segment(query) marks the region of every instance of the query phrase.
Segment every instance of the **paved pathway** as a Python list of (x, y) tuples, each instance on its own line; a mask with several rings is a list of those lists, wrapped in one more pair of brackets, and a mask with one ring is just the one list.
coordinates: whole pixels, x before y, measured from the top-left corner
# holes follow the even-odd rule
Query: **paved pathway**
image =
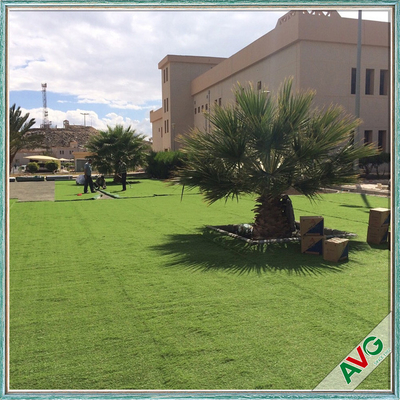
[(9, 182), (9, 190), (10, 198), (13, 199), (17, 198), (20, 201), (55, 201), (55, 181), (38, 181), (36, 182)]

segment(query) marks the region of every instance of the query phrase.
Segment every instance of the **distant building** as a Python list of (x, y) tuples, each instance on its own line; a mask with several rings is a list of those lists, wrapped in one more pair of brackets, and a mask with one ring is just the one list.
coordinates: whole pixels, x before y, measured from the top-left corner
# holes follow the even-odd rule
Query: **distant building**
[(34, 133), (41, 133), (44, 137), (44, 141), (42, 147), (37, 149), (31, 150), (21, 149), (16, 155), (14, 161), (14, 165), (19, 166), (27, 164), (29, 156), (43, 154), (60, 159), (69, 160), (80, 168), (83, 160), (76, 161), (75, 159), (77, 154), (81, 155), (86, 152), (86, 144), (91, 137), (99, 132), (94, 128), (88, 126), (72, 125), (71, 126), (67, 120), (64, 123), (64, 128), (31, 129), (29, 132)]
[[(149, 114), (152, 125), (153, 151), (166, 151), (179, 149), (178, 135), (183, 135), (194, 127), (204, 130), (209, 130), (204, 113), (210, 111), (214, 104), (225, 105), (234, 101), (232, 88), (239, 82), (244, 85), (250, 82), (255, 89), (276, 92), (285, 78), (293, 76), (293, 90), (310, 89), (316, 90), (315, 105), (319, 107), (334, 104), (342, 105), (347, 113), (355, 114), (355, 102), (358, 20), (343, 18), (335, 11), (290, 11), (278, 20), (276, 27), (271, 31), (230, 57), (226, 58), (168, 55), (158, 64), (162, 79), (162, 95), (163, 107)], [(389, 151), (390, 121), (389, 105), (390, 101), (390, 23), (362, 20), (361, 95), (361, 106), (360, 117), (363, 121), (360, 130), (365, 142), (374, 142), (385, 151)]]

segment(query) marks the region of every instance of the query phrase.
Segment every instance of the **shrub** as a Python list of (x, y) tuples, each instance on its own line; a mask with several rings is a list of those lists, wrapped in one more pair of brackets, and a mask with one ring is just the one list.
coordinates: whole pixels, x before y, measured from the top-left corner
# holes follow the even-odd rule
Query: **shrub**
[(39, 170), (39, 166), (38, 163), (34, 162), (29, 162), (26, 167), (26, 170), (31, 173), (35, 173)]
[(366, 175), (369, 175), (372, 171), (374, 168), (378, 177), (379, 177), (379, 167), (383, 164), (390, 163), (390, 154), (385, 152), (380, 152), (380, 153), (374, 156), (366, 157), (362, 158), (361, 157), (359, 161), (360, 167), (364, 169)]
[(147, 163), (146, 172), (151, 178), (162, 179), (167, 179), (172, 177), (174, 171), (184, 165), (186, 156), (182, 152), (178, 151), (164, 152), (157, 152), (151, 151), (148, 156)]
[(50, 161), (46, 162), (45, 166), (48, 171), (53, 172), (59, 168), (58, 163), (55, 161)]

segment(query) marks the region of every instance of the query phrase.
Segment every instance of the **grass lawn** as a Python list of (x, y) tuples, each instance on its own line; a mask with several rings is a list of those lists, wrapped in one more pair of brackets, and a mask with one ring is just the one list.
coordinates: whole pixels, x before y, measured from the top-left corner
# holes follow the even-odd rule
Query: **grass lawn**
[[(56, 182), (56, 202), (10, 202), (10, 389), (227, 389), (312, 390), (390, 311), (390, 281), (389, 252), (386, 246), (371, 246), (366, 243), (369, 208), (389, 206), (388, 199), (354, 194), (324, 194), (318, 203), (311, 203), (302, 196), (292, 196), (297, 221), (301, 215), (324, 215), (326, 227), (354, 232), (359, 236), (350, 241), (349, 262), (339, 264), (326, 262), (319, 256), (300, 254), (300, 243), (271, 245), (262, 249), (250, 248), (230, 238), (206, 231), (203, 226), (251, 222), (254, 199), (246, 197), (237, 202), (220, 202), (208, 207), (196, 192), (186, 192), (181, 202), (181, 188), (168, 186), (159, 181), (141, 180), (120, 193), (121, 186), (109, 186), (107, 190), (126, 198), (88, 201), (92, 194), (77, 196), (83, 189), (70, 182)], [(389, 357), (357, 389), (390, 389)]]

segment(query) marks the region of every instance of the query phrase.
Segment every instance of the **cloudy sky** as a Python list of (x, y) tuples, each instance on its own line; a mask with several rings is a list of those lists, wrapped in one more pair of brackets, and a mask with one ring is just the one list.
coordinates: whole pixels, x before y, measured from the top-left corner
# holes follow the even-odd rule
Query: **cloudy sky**
[[(161, 76), (157, 66), (159, 61), (169, 54), (229, 57), (275, 27), (277, 20), (287, 11), (255, 10), (185, 10), (181, 9), (167, 10), (103, 10), (97, 9), (85, 10), (37, 10), (9, 10), (8, 50), (9, 90), (10, 106), (14, 103), (36, 120), (38, 128), (43, 121), (42, 83), (47, 83), (47, 99), (48, 117), (52, 124), (62, 128), (64, 119), (75, 125), (90, 125), (100, 130), (117, 124), (130, 125), (138, 132), (151, 137), (149, 111), (161, 107)], [(363, 11), (363, 19), (388, 20), (389, 11), (379, 12)], [(357, 18), (357, 11), (350, 13), (341, 13), (342, 16)]]

